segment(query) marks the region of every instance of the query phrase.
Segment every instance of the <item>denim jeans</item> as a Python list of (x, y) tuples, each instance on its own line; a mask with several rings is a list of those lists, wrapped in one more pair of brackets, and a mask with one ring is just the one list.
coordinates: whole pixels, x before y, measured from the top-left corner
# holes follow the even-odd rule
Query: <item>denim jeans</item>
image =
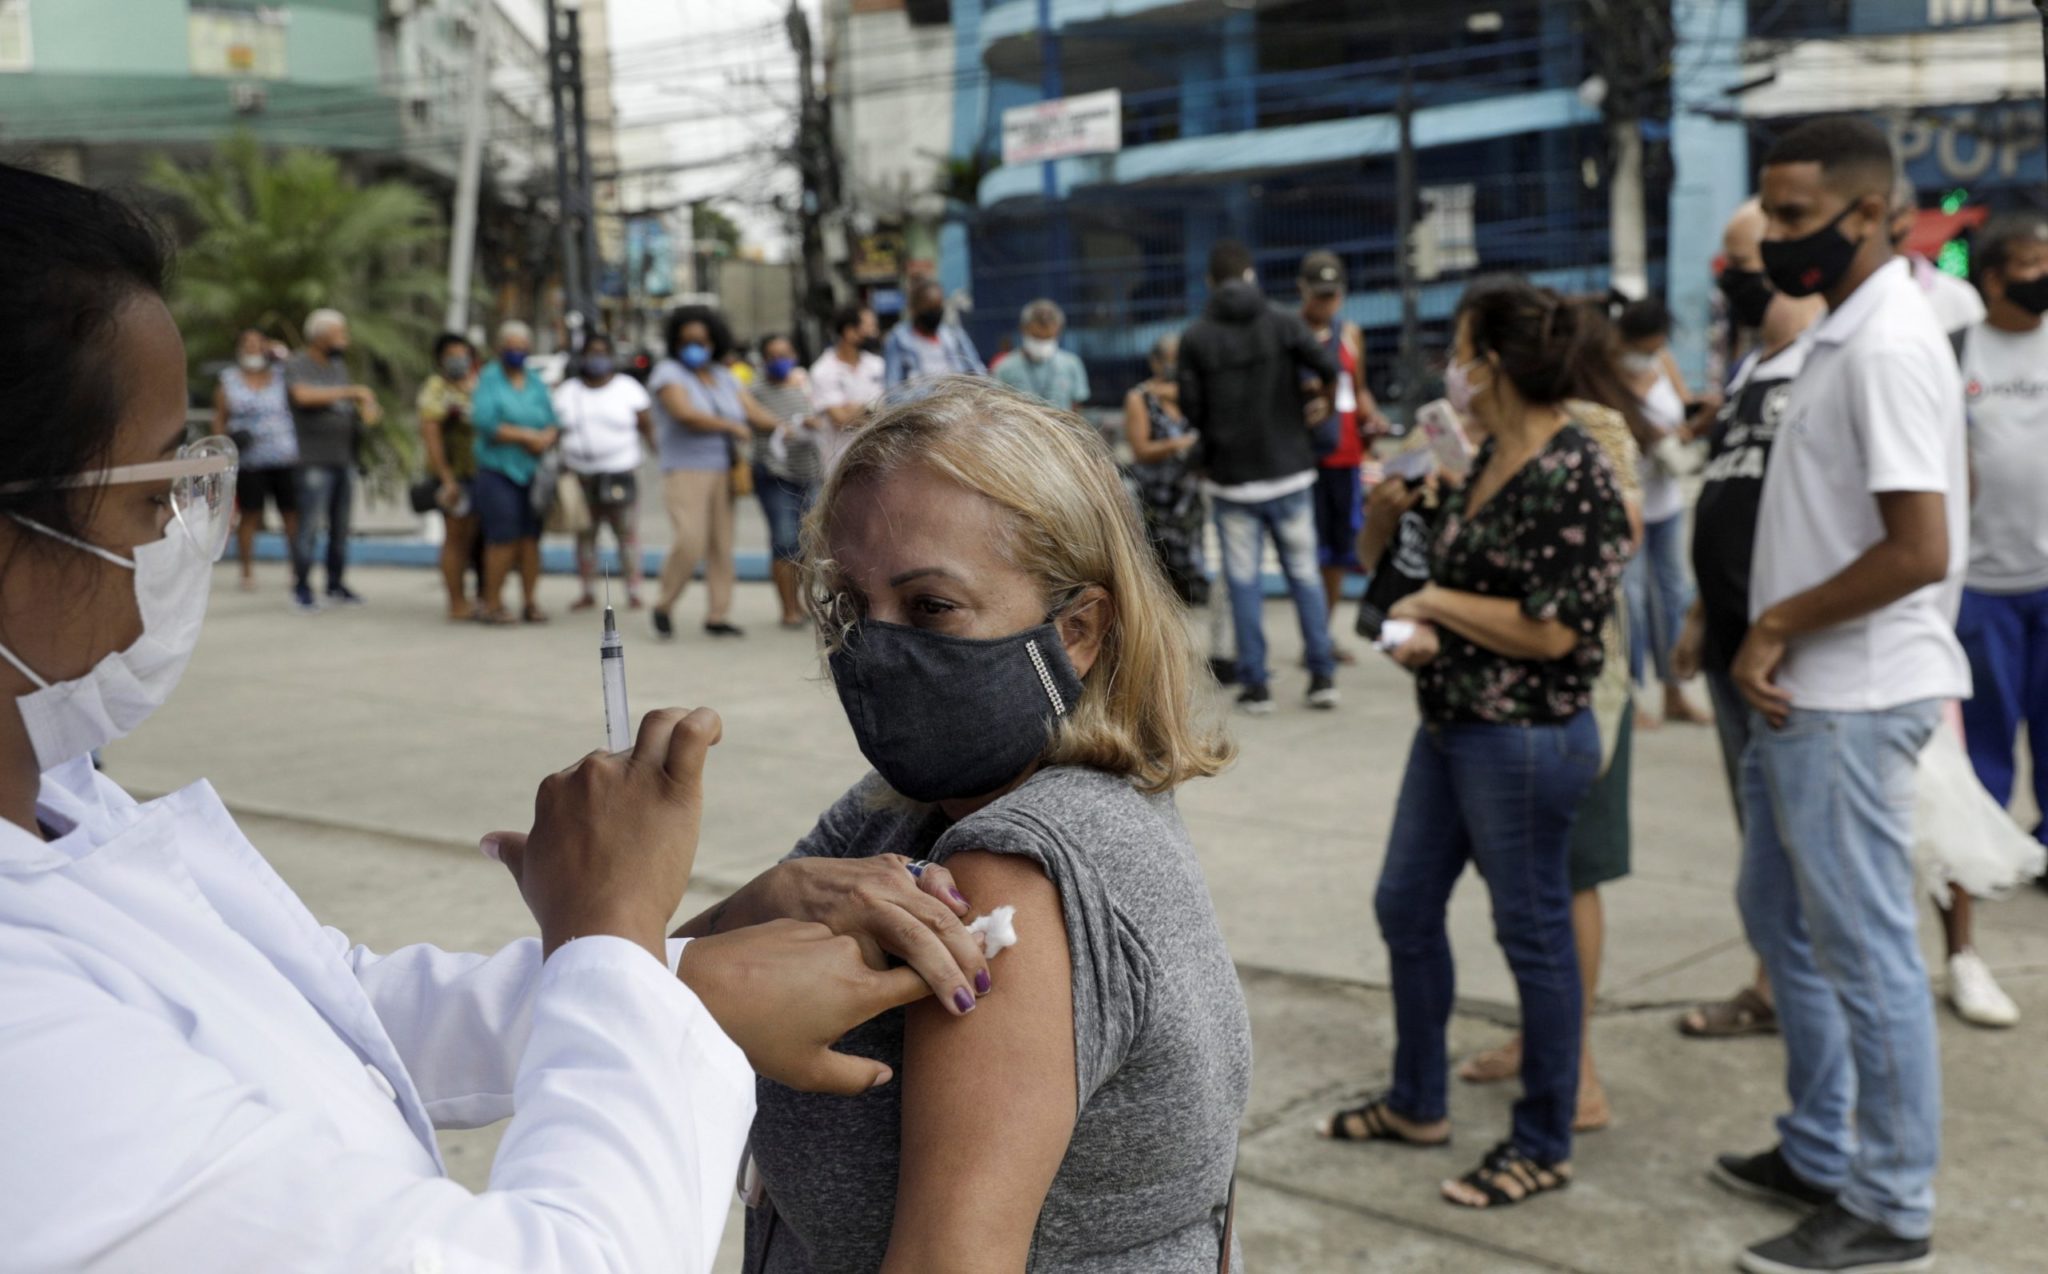
[(1631, 679), (1641, 684), (1647, 666), (1654, 666), (1662, 684), (1676, 684), (1671, 668), (1671, 654), (1691, 600), (1684, 546), (1686, 521), (1682, 514), (1656, 522), (1645, 522), (1643, 549), (1632, 558), (1624, 572), (1624, 589), (1629, 609)]
[(1320, 580), (1311, 491), (1305, 490), (1260, 503), (1241, 503), (1218, 497), (1212, 501), (1220, 541), (1236, 641), (1238, 680), (1245, 687), (1268, 684), (1267, 654), (1262, 621), (1262, 566), (1264, 535), (1271, 534), (1298, 615), (1310, 671), (1316, 676), (1333, 677), (1335, 665), (1327, 607)]
[(1516, 981), (1523, 1028), (1522, 1097), (1514, 1106), (1512, 1139), (1517, 1148), (1542, 1164), (1570, 1158), (1579, 1079), (1582, 993), (1571, 921), (1567, 857), (1571, 823), (1600, 766), (1600, 744), (1592, 713), (1585, 711), (1560, 725), (1424, 724), (1412, 745), (1375, 899), (1378, 923), (1389, 952), (1397, 1034), (1393, 1083), (1387, 1099), (1393, 1110), (1414, 1121), (1434, 1121), (1447, 1115), (1447, 1026), (1454, 1002), (1455, 972), (1445, 919), (1449, 897), (1468, 860), (1476, 865), (1489, 890), (1496, 936)]
[(1741, 767), (1751, 734), (1752, 712), (1736, 687), (1730, 672), (1709, 668), (1702, 673), (1708, 688), (1725, 774), (1739, 827), (1744, 825)]
[[(2001, 805), (2009, 804), (2016, 778), (2015, 754), (2021, 722), (2027, 725), (2034, 795), (2038, 809), (2048, 810), (2048, 590), (2014, 594), (1991, 594), (1965, 588), (1956, 632), (1970, 663), (1975, 693), (1961, 704), (1967, 748), (1979, 781)], [(2048, 821), (2036, 829), (2036, 836), (2048, 843)]]
[(1911, 851), (1917, 757), (1936, 725), (1939, 705), (1929, 701), (1876, 712), (1795, 711), (1779, 730), (1754, 717), (1743, 767), (1747, 835), (1737, 895), (1746, 929), (1769, 974), (1784, 1042), (1791, 1111), (1777, 1122), (1785, 1155), (1798, 1174), (1818, 1187), (1839, 1190), (1842, 1207), (1910, 1239), (1929, 1235), (1940, 1138), (1941, 1096), (1933, 1001), (1916, 936), (1918, 889)]
[(755, 491), (769, 528), (771, 554), (775, 560), (793, 562), (799, 560), (801, 524), (815, 501), (816, 488), (777, 476), (761, 464), (754, 464), (753, 471)]
[(327, 533), (326, 557), (327, 589), (332, 590), (341, 587), (346, 566), (351, 513), (353, 476), (349, 466), (305, 465), (296, 470), (295, 489), (300, 512), (298, 532), (291, 545), (295, 584), (309, 587), (314, 552), (324, 522)]

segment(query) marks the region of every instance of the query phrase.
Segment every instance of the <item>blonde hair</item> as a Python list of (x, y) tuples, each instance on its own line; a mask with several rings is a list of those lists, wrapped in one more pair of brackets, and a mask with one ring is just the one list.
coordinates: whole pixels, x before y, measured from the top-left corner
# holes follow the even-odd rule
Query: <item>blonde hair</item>
[(844, 618), (836, 612), (828, 536), (834, 509), (854, 486), (921, 466), (995, 503), (1008, 526), (1001, 547), (1007, 560), (1033, 577), (1054, 604), (1072, 599), (1092, 584), (1106, 591), (1110, 615), (1078, 705), (1056, 725), (1041, 761), (1049, 765), (1084, 765), (1127, 777), (1144, 793), (1165, 792), (1192, 778), (1215, 775), (1234, 759), (1234, 744), (1196, 704), (1199, 665), (1181, 606), (1161, 573), (1106, 446), (1097, 432), (1082, 420), (985, 378), (949, 377), (920, 383), (909, 397), (879, 407), (838, 460), (802, 530), (805, 604), (837, 643), (829, 625)]

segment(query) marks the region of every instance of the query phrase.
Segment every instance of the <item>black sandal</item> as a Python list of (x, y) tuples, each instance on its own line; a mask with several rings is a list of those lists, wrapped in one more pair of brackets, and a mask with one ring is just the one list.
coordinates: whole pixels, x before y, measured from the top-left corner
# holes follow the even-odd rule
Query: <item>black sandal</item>
[(1389, 1117), (1390, 1108), (1385, 1098), (1381, 1097), (1359, 1106), (1339, 1110), (1326, 1118), (1318, 1128), (1319, 1135), (1329, 1140), (1357, 1142), (1386, 1141), (1418, 1148), (1433, 1148), (1449, 1145), (1450, 1134), (1438, 1140), (1421, 1140), (1402, 1134)]
[[(1542, 1194), (1566, 1188), (1572, 1180), (1568, 1165), (1542, 1165), (1522, 1153), (1509, 1141), (1504, 1141), (1487, 1154), (1479, 1167), (1459, 1178), (1458, 1183), (1480, 1192), (1488, 1201), (1483, 1204), (1468, 1203), (1445, 1194), (1446, 1201), (1454, 1205), (1478, 1210), (1511, 1206)], [(1515, 1194), (1501, 1188), (1499, 1183), (1505, 1180), (1513, 1183), (1522, 1192)]]

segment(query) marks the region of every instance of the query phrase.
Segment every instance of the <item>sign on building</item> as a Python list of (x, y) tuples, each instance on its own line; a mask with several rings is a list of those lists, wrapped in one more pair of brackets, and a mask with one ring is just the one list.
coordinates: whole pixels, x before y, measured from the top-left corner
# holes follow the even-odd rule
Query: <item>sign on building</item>
[(1122, 143), (1121, 91), (1113, 89), (1030, 104), (1005, 110), (1002, 117), (1002, 162), (1006, 165), (1034, 163), (1076, 156), (1119, 151)]
[(1851, 0), (1849, 28), (1854, 34), (1885, 34), (1918, 32), (2037, 17), (2033, 0)]

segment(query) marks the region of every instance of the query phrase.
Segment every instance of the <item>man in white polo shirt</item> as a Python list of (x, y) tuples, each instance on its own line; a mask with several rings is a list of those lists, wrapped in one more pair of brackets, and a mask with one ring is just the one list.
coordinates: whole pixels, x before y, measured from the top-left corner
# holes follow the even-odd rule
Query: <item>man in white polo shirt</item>
[(1917, 756), (1936, 724), (1939, 701), (1969, 695), (1969, 669), (1953, 631), (1967, 552), (1967, 481), (1961, 387), (1951, 346), (1886, 232), (1894, 159), (1885, 134), (1861, 119), (1813, 120), (1785, 134), (1763, 161), (1764, 266), (1781, 293), (1823, 296), (1831, 312), (1808, 334), (1808, 356), (1788, 395), (1762, 493), (1751, 583), (1751, 624), (1731, 675), (1758, 718), (1742, 768), (1747, 840), (1738, 896), (1747, 932), (1769, 971), (1786, 1048), (1791, 1112), (1777, 1121), (1781, 1144), (1757, 1156), (1722, 1156), (1714, 1176), (1735, 1189), (1816, 1210), (1794, 1231), (1746, 1250), (1739, 1265), (1750, 1273), (1915, 1271), (1931, 1266), (1932, 1183), (1940, 1140), (1940, 1082), (1932, 999), (1916, 937), (1917, 892), (1910, 850)]

